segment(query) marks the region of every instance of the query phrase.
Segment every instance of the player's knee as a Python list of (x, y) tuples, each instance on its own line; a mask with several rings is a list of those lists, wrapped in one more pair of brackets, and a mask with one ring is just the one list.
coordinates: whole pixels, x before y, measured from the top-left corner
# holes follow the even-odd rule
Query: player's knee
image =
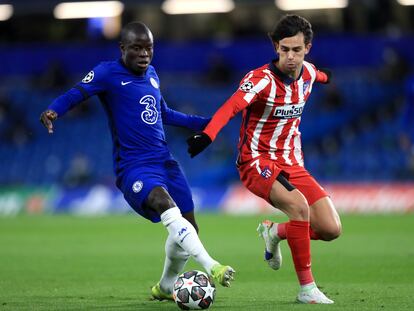
[(331, 226), (327, 228), (326, 228), (320, 232), (318, 232), (318, 234), (322, 240), (326, 241), (330, 241), (334, 240), (340, 236), (342, 232), (342, 229), (340, 225), (334, 225), (336, 226)]
[(148, 196), (146, 201), (146, 205), (158, 212), (160, 214), (161, 214), (170, 208), (174, 206), (174, 203), (170, 197), (166, 190), (160, 187), (157, 187), (152, 190)]
[(290, 219), (297, 220), (305, 221), (309, 219), (309, 206), (305, 198), (299, 197), (296, 198), (296, 199), (289, 203), (289, 207), (288, 208), (289, 212), (288, 217), (289, 215)]

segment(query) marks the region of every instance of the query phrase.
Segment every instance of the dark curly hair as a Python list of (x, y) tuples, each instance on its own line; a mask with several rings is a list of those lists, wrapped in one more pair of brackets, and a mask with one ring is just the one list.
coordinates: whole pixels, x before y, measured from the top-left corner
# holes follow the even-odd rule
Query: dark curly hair
[(309, 21), (302, 17), (301, 16), (288, 14), (282, 17), (276, 25), (273, 30), (269, 35), (273, 42), (278, 42), (285, 38), (294, 36), (300, 32), (303, 32), (305, 44), (311, 43), (313, 38), (313, 34), (312, 27)]

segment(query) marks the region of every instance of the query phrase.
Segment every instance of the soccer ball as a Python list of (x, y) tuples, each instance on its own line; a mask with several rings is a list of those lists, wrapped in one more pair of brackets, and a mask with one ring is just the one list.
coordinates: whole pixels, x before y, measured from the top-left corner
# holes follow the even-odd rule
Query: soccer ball
[(214, 284), (207, 274), (201, 271), (195, 270), (185, 272), (179, 276), (174, 284), (173, 293), (173, 297), (175, 301), (180, 308), (184, 310), (203, 309), (208, 309), (213, 303), (215, 297), (215, 293), (216, 289)]

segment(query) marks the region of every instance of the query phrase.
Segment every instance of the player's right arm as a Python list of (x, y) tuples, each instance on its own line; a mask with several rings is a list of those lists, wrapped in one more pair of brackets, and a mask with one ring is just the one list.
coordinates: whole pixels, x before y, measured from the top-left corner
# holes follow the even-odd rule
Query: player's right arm
[(104, 65), (100, 64), (87, 74), (83, 80), (65, 93), (56, 98), (48, 108), (40, 114), (40, 122), (43, 124), (50, 134), (53, 133), (53, 122), (59, 117), (63, 116), (68, 111), (90, 97), (105, 90), (105, 83), (106, 69)]
[(238, 89), (216, 112), (213, 116), (212, 119), (203, 131), (194, 134), (187, 139), (188, 149), (188, 153), (193, 157), (200, 153), (212, 143), (221, 129), (229, 122), (229, 120), (256, 100), (260, 95), (261, 91), (265, 89), (270, 83), (270, 79), (265, 75), (249, 77), (247, 74), (247, 78), (243, 79)]

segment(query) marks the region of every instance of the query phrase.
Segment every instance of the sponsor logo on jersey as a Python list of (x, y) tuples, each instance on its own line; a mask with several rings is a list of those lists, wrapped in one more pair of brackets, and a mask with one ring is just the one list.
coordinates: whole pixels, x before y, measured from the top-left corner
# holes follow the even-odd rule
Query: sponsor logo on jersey
[(94, 77), (94, 72), (93, 70), (91, 71), (83, 78), (82, 82), (84, 83), (88, 83), (92, 81)]
[(305, 104), (303, 101), (303, 103), (291, 105), (280, 106), (276, 107), (275, 111), (274, 112), (274, 117), (283, 119), (296, 118), (301, 116)]
[(159, 87), (159, 86), (157, 82), (154, 78), (151, 77), (150, 80), (150, 82), (154, 88), (158, 89)]
[(146, 123), (151, 125), (156, 123), (158, 119), (158, 112), (156, 108), (156, 102), (155, 98), (151, 95), (145, 95), (140, 99), (139, 103), (145, 105), (146, 105), (145, 109), (141, 114), (141, 119)]
[(132, 189), (134, 193), (138, 193), (142, 190), (143, 186), (143, 182), (139, 180), (137, 180), (137, 182), (136, 180), (132, 186)]
[(243, 83), (239, 88), (241, 91), (246, 92), (246, 93), (250, 91), (254, 86), (253, 82), (249, 81), (247, 81)]
[(272, 176), (272, 172), (268, 166), (267, 166), (263, 168), (260, 174), (263, 178), (267, 179), (271, 177)]

